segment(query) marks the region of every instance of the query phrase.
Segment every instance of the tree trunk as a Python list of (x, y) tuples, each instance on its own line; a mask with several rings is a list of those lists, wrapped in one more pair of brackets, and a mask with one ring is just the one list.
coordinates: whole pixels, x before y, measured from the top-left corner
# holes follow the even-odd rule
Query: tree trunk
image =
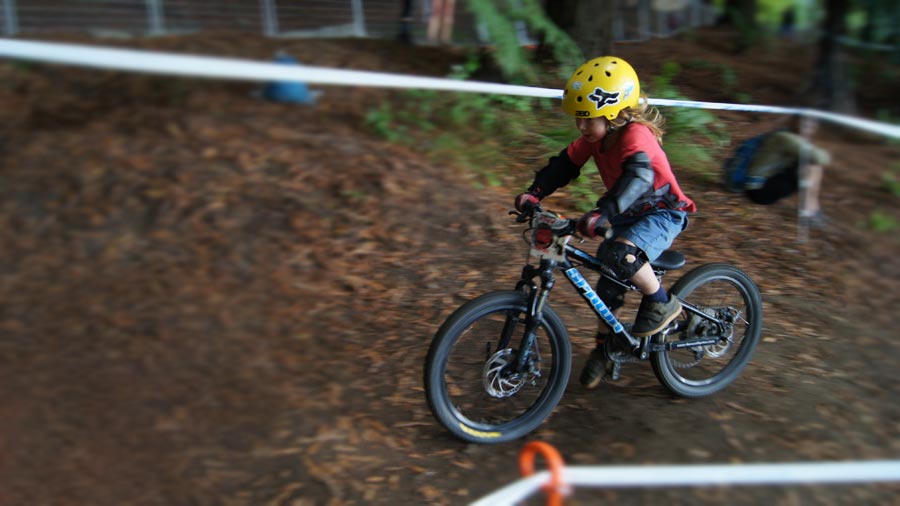
[(607, 0), (552, 0), (547, 3), (546, 11), (549, 18), (572, 37), (587, 58), (591, 58), (607, 55), (611, 52), (613, 39), (612, 34), (616, 2)]
[(402, 8), (400, 18), (399, 28), (397, 38), (399, 41), (405, 44), (412, 45), (413, 42), (412, 37), (411, 24), (413, 21), (413, 0), (404, 0), (402, 3)]
[(841, 54), (838, 39), (845, 34), (846, 28), (845, 20), (848, 8), (848, 0), (826, 0), (827, 11), (822, 34), (819, 44), (819, 51), (811, 89), (814, 106), (829, 110), (850, 113), (855, 112), (856, 106), (851, 87), (851, 83), (847, 75), (847, 66)]

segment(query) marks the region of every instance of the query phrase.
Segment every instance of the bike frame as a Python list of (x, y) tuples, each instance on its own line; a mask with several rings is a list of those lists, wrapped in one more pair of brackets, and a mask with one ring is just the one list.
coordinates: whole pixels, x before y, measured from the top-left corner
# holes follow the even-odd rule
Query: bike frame
[[(535, 337), (535, 331), (541, 322), (541, 313), (552, 289), (555, 285), (554, 273), (555, 269), (561, 269), (578, 293), (582, 296), (597, 315), (609, 325), (616, 337), (629, 344), (634, 355), (642, 360), (646, 360), (651, 352), (663, 352), (675, 349), (714, 345), (719, 344), (720, 338), (708, 338), (692, 339), (658, 344), (650, 342), (650, 336), (639, 338), (632, 336), (628, 330), (615, 316), (604, 301), (599, 297), (578, 269), (577, 263), (595, 272), (628, 290), (638, 290), (633, 284), (619, 280), (600, 270), (601, 262), (594, 256), (566, 243), (563, 261), (542, 258), (538, 267), (529, 264), (524, 267), (521, 278), (516, 287), (517, 290), (528, 289), (529, 301), (525, 324), (525, 332), (517, 359), (517, 372), (524, 372), (529, 363)], [(714, 323), (724, 329), (728, 323), (706, 313), (679, 297), (685, 311)], [(511, 314), (506, 322), (498, 349), (502, 349), (508, 347), (517, 320)], [(682, 322), (677, 322), (663, 333), (681, 330)], [(654, 267), (654, 273), (661, 278), (666, 271)], [(535, 277), (540, 277), (540, 287), (533, 281)]]

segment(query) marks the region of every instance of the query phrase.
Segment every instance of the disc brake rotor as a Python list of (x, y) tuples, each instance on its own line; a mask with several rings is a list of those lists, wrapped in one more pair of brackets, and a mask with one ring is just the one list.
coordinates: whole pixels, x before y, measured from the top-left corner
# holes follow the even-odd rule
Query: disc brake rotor
[(515, 373), (511, 371), (515, 367), (516, 359), (516, 353), (510, 348), (495, 352), (486, 362), (483, 369), (483, 385), (486, 392), (493, 397), (498, 398), (502, 398), (509, 397), (517, 393), (524, 385), (528, 375)]
[(716, 316), (723, 321), (728, 322), (725, 327), (723, 335), (717, 336), (721, 339), (717, 344), (705, 346), (704, 348), (708, 356), (712, 358), (719, 358), (726, 354), (730, 349), (733, 343), (734, 331), (734, 321), (740, 316), (739, 312), (731, 308), (722, 308), (716, 312)]
[[(727, 336), (720, 335), (718, 325), (706, 319), (692, 314), (682, 339), (692, 339), (706, 337), (716, 337), (721, 340), (716, 344), (688, 348), (694, 355), (695, 361), (671, 361), (676, 368), (688, 368), (693, 367), (700, 363), (704, 357), (715, 359), (723, 356), (730, 350), (733, 340), (733, 324), (726, 327)], [(704, 308), (703, 313), (718, 320), (733, 321), (729, 316), (733, 316), (734, 309), (728, 308), (722, 308), (718, 310), (714, 308)], [(726, 339), (723, 343), (722, 338)]]

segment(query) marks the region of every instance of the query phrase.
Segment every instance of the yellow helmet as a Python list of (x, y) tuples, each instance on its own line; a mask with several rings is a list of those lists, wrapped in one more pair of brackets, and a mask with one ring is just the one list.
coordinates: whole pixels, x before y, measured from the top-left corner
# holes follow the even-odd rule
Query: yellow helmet
[(602, 116), (610, 120), (614, 120), (622, 109), (638, 106), (640, 94), (640, 86), (637, 74), (630, 64), (618, 57), (605, 56), (593, 59), (581, 65), (573, 74), (565, 86), (562, 104), (563, 110), (567, 113), (577, 117), (590, 118)]

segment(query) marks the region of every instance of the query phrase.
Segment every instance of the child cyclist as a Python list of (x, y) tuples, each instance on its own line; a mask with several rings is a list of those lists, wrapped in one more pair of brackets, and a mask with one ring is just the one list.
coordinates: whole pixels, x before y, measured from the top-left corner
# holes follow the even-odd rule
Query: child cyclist
[[(661, 331), (680, 314), (682, 307), (676, 297), (670, 297), (654, 275), (650, 263), (669, 247), (688, 222), (687, 214), (696, 212), (696, 205), (681, 191), (661, 145), (664, 119), (642, 99), (637, 74), (625, 60), (615, 57), (601, 57), (586, 62), (577, 69), (566, 84), (562, 105), (563, 110), (574, 117), (581, 135), (538, 171), (532, 185), (515, 199), (515, 207), (522, 212), (579, 176), (581, 168), (590, 158), (594, 159), (606, 190), (593, 209), (579, 219), (577, 229), (583, 237), (597, 238), (608, 221), (612, 234), (599, 247), (597, 256), (609, 272), (621, 279), (628, 279), (644, 294), (631, 333), (636, 337), (650, 336)], [(597, 335), (597, 347), (591, 352), (580, 379), (587, 388), (595, 388), (602, 381), (606, 367), (604, 343), (611, 331), (601, 319), (601, 330)], [(596, 291), (613, 312), (624, 305), (624, 289), (601, 277)]]

